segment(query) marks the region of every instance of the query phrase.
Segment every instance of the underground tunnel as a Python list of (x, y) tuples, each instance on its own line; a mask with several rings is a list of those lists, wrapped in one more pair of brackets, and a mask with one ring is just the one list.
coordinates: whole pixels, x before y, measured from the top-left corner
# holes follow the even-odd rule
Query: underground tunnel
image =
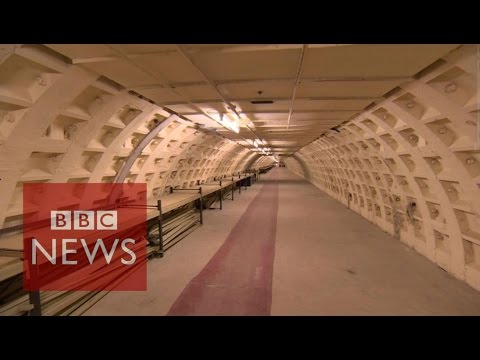
[(479, 46), (466, 44), (252, 44), (3, 44), (0, 49), (0, 316), (198, 315), (480, 315), (480, 205)]

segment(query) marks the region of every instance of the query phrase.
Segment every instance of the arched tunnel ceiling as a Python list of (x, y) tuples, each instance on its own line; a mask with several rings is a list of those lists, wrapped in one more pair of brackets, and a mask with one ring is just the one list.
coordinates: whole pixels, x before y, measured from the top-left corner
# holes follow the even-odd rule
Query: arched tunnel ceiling
[[(373, 103), (381, 100), (382, 96), (446, 54), (458, 45), (287, 45), (117, 45), (106, 44), (86, 45), (67, 45), (57, 44), (47, 46), (66, 57), (72, 62), (104, 76), (127, 88), (177, 112), (192, 120), (218, 129), (222, 134), (247, 146), (245, 139), (255, 139), (255, 135), (245, 127), (238, 135), (229, 131), (210, 119), (206, 115), (217, 117), (219, 113), (230, 114), (229, 106), (233, 106), (246, 123), (250, 123), (258, 137), (267, 141), (269, 146), (276, 154), (292, 153), (314, 139), (318, 134), (351, 118)], [(271, 104), (256, 104), (251, 101), (273, 101)]]
[(403, 83), (398, 91), (336, 130), (328, 132), (285, 160), (287, 167), (309, 180), (313, 184), (428, 258), (453, 275), (480, 290), (480, 181), (479, 50), (477, 46), (465, 46), (444, 58), (440, 65), (424, 72), (414, 80)]
[[(82, 182), (86, 183), (123, 181), (147, 183), (149, 199), (153, 200), (165, 193), (171, 187), (192, 187), (216, 177), (269, 165), (273, 162), (272, 157), (260, 155), (212, 131), (205, 130), (187, 119), (183, 119), (166, 111), (158, 105), (131, 94), (100, 74), (80, 65), (75, 65), (42, 45), (1, 45), (0, 50), (0, 195), (0, 228), (14, 228), (22, 223), (24, 211), (34, 214), (36, 210), (34, 205), (23, 209), (22, 184), (29, 182)], [(136, 152), (145, 139), (149, 140), (137, 155)], [(151, 136), (157, 126), (162, 127), (161, 131)]]
[[(455, 276), (480, 290), (480, 162), (478, 96), (478, 47), (471, 45), (107, 45), (0, 45), (0, 229), (22, 224), (22, 211), (36, 211), (22, 208), (22, 185), (27, 182), (113, 182), (136, 147), (156, 126), (176, 112), (180, 115), (154, 137), (135, 160), (125, 177), (125, 182), (147, 182), (149, 198), (158, 198), (170, 186), (187, 187), (214, 177), (269, 165), (274, 159), (259, 154), (245, 139), (263, 138), (274, 153), (284, 156), (289, 168), (386, 231), (392, 234)], [(243, 126), (238, 134), (229, 131), (208, 117), (232, 113), (233, 106), (251, 130)], [(216, 129), (216, 133), (200, 128), (196, 124)], [(273, 103), (254, 104), (259, 100)]]

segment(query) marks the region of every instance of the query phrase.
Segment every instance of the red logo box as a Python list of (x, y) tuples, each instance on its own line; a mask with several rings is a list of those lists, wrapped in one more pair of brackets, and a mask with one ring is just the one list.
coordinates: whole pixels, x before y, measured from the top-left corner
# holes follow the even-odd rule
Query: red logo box
[(23, 188), (24, 222), (23, 229), (24, 251), (24, 269), (23, 278), (24, 290), (31, 291), (41, 290), (64, 291), (145, 291), (147, 287), (146, 192), (146, 183), (128, 184), (74, 183), (26, 183)]

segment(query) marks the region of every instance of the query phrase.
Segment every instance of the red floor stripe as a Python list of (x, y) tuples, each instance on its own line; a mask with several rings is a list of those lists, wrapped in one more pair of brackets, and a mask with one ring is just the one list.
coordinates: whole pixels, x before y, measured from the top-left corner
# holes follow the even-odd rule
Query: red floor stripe
[(198, 275), (188, 284), (172, 306), (167, 315), (270, 315), (270, 310), (272, 298), (272, 283), (278, 208), (278, 185), (276, 180), (265, 184), (232, 230), (224, 243)]

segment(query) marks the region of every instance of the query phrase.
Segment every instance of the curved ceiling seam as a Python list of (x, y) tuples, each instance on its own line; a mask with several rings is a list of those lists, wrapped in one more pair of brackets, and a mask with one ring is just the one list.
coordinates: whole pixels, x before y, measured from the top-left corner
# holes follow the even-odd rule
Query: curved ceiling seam
[[(135, 147), (134, 143), (141, 134), (137, 132), (145, 123), (152, 119), (157, 118), (158, 108), (151, 104), (135, 99), (128, 95), (129, 101), (122, 106), (117, 108), (114, 114), (104, 122), (104, 127), (110, 128), (108, 124), (114, 119), (118, 117), (119, 112), (123, 111), (130, 115), (124, 115), (127, 123), (124, 128), (119, 131), (111, 127), (105, 134), (107, 137), (109, 132), (117, 133), (106, 147), (107, 151), (103, 152), (100, 158), (96, 164), (90, 177), (88, 182), (100, 182), (107, 181), (103, 178), (111, 178), (113, 181), (116, 174), (110, 173), (107, 176), (105, 169), (114, 169), (117, 174), (121, 169), (125, 160), (131, 153), (122, 158), (120, 155), (123, 149), (133, 151)], [(98, 131), (89, 141), (93, 141), (99, 135)], [(83, 151), (88, 151), (87, 146)], [(117, 156), (121, 159), (114, 160)], [(102, 131), (103, 127), (99, 130)]]
[[(181, 147), (183, 142), (179, 142), (177, 135), (184, 132), (188, 126), (186, 123), (180, 122), (173, 120), (156, 135), (164, 138), (162, 139), (164, 140), (158, 141), (154, 149), (148, 154), (143, 153), (136, 161), (136, 169), (134, 175), (132, 172), (129, 182), (146, 182), (149, 198), (152, 194), (152, 189), (157, 187), (164, 188), (164, 184), (168, 177), (177, 167), (182, 151), (178, 152)], [(162, 166), (162, 162), (156, 159), (163, 159), (163, 163), (168, 165), (163, 170), (167, 173), (163, 181), (158, 182), (158, 177), (157, 172), (159, 172)], [(167, 153), (169, 154), (168, 158), (158, 158), (163, 153)], [(189, 143), (193, 140), (187, 141), (190, 138), (184, 138), (185, 142)], [(168, 134), (162, 134), (162, 132), (169, 130)], [(161, 164), (156, 169), (155, 164)], [(155, 142), (155, 138), (151, 140)]]

